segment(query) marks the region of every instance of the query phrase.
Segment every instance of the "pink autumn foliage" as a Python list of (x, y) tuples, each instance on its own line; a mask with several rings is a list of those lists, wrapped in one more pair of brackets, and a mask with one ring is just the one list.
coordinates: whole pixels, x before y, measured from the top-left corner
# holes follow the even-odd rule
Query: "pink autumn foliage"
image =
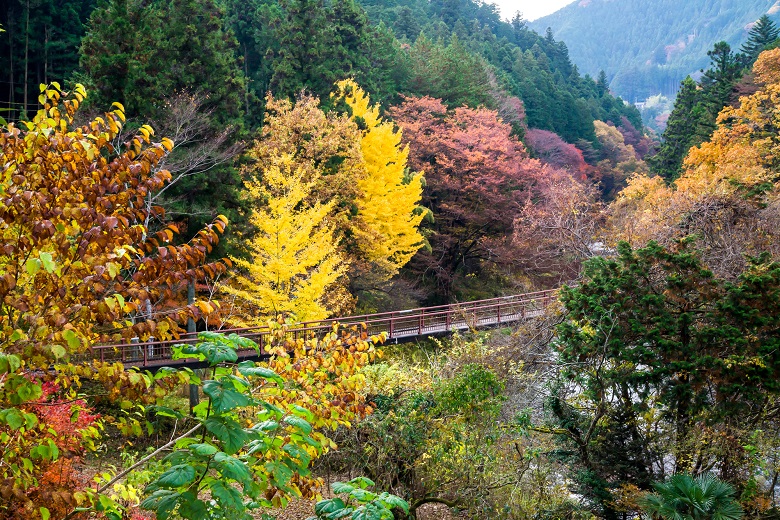
[(574, 145), (566, 142), (554, 132), (537, 129), (529, 129), (526, 134), (525, 141), (539, 159), (546, 164), (556, 168), (568, 170), (577, 178), (584, 178), (585, 173), (588, 169), (588, 166), (584, 159), (582, 152)]
[(431, 253), (420, 252), (417, 261), (422, 259), (426, 273), (436, 273), (438, 285), (445, 297), (456, 275), (484, 268), (486, 263), (501, 263), (509, 253), (505, 245), (512, 233), (514, 221), (532, 195), (542, 168), (540, 162), (530, 158), (523, 145), (512, 133), (512, 127), (501, 119), (496, 111), (484, 108), (473, 109), (462, 107), (449, 111), (441, 100), (428, 97), (406, 97), (400, 105), (390, 109), (389, 114), (402, 129), (404, 141), (410, 144), (409, 165), (414, 170), (424, 170), (427, 185), (422, 203), (434, 213), (434, 233), (430, 235)]
[(639, 160), (643, 158), (654, 148), (653, 141), (636, 129), (629, 119), (622, 115), (620, 125), (616, 126), (623, 136), (625, 144), (633, 146)]

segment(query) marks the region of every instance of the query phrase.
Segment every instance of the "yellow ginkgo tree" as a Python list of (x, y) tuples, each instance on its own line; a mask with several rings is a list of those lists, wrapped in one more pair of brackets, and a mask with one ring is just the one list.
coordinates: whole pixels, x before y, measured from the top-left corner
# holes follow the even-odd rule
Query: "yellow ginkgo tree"
[(299, 321), (319, 320), (328, 317), (328, 291), (347, 270), (347, 263), (338, 250), (338, 241), (334, 234), (334, 226), (328, 222), (334, 203), (310, 202), (310, 195), (320, 176), (296, 166), (292, 154), (270, 156), (261, 166), (262, 170), (259, 175), (245, 182), (248, 198), (256, 202), (249, 216), (250, 223), (256, 231), (244, 244), (249, 253), (249, 259), (234, 258), (234, 262), (242, 271), (225, 290), (242, 302), (245, 324), (260, 324), (268, 318), (293, 315)]
[(352, 79), (338, 82), (335, 97), (342, 98), (351, 109), (353, 119), (361, 121), (363, 129), (360, 139), (364, 174), (355, 180), (360, 193), (356, 201), (359, 218), (354, 221), (353, 231), (358, 240), (358, 246), (367, 260), (386, 273), (387, 279), (396, 274), (399, 268), (406, 264), (423, 244), (423, 238), (419, 231), (419, 225), (424, 215), (420, 204), (422, 192), (422, 172), (409, 173), (407, 168), (408, 146), (401, 146), (401, 131), (394, 129), (394, 124), (380, 117), (378, 105), (371, 105), (369, 96)]

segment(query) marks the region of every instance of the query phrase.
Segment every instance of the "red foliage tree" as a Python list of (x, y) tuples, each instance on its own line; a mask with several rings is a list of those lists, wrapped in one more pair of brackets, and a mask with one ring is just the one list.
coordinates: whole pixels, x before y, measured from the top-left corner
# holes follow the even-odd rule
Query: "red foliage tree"
[[(0, 484), (0, 494), (13, 496), (8, 510), (0, 511), (0, 518), (21, 518), (30, 514), (29, 503), (45, 504), (53, 518), (61, 518), (77, 505), (72, 493), (86, 486), (86, 479), (74, 466), (89, 446), (93, 445), (98, 437), (98, 430), (94, 424), (98, 416), (92, 412), (83, 399), (63, 399), (61, 388), (55, 382), (45, 382), (41, 387), (42, 395), (34, 401), (21, 406), (21, 410), (37, 417), (37, 423), (46, 427), (28, 429), (27, 440), (37, 446), (34, 458), (39, 460), (39, 477), (36, 484), (25, 490), (13, 487), (12, 479), (7, 479)], [(24, 434), (19, 431), (6, 432), (9, 437), (6, 449), (14, 449), (15, 438)]]
[(525, 140), (529, 147), (541, 161), (556, 168), (569, 170), (575, 177), (584, 180), (588, 166), (581, 151), (574, 145), (566, 142), (554, 132), (537, 129), (530, 129), (526, 132)]
[(390, 115), (402, 127), (404, 140), (410, 144), (409, 166), (414, 170), (424, 170), (427, 184), (422, 203), (433, 212), (434, 221), (429, 230), (430, 250), (418, 252), (411, 269), (418, 270), (428, 281), (433, 275), (437, 298), (452, 299), (455, 295), (453, 291), (456, 281), (466, 276), (489, 274), (491, 267), (506, 264), (509, 257), (513, 222), (529, 198), (541, 168), (540, 162), (530, 159), (521, 142), (513, 135), (511, 125), (502, 122), (495, 111), (483, 108), (475, 109), (463, 107), (448, 111), (442, 101), (428, 97), (408, 97), (400, 105), (390, 110)]
[(643, 158), (651, 151), (654, 150), (654, 144), (652, 140), (636, 129), (629, 119), (622, 115), (620, 125), (616, 126), (623, 136), (624, 138), (625, 144), (633, 146), (639, 160)]

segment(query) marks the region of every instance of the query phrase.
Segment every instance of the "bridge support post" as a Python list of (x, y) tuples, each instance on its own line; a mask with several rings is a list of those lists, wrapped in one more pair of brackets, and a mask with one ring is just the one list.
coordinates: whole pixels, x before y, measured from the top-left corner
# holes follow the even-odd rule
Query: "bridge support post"
[[(199, 402), (199, 386), (194, 384), (189, 384), (189, 396), (190, 414), (194, 416), (194, 408)], [(188, 285), (188, 303), (193, 304), (195, 300), (195, 285), (194, 280), (191, 280)], [(187, 333), (196, 333), (196, 325), (192, 317), (189, 317), (187, 324)]]

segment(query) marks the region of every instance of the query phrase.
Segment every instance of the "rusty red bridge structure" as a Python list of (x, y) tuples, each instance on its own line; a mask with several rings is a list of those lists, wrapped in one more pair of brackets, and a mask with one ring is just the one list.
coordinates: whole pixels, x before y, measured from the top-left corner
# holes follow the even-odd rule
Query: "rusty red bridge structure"
[[(373, 314), (344, 317), (297, 324), (287, 331), (288, 337), (295, 339), (321, 336), (333, 330), (333, 325), (337, 323), (340, 328), (365, 325), (369, 334), (374, 335), (386, 332), (388, 342), (398, 343), (411, 342), (430, 336), (444, 335), (457, 331), (488, 328), (527, 320), (542, 316), (549, 305), (557, 299), (557, 290), (548, 290), (469, 302)], [(138, 342), (92, 346), (90, 354), (92, 359), (108, 362), (120, 362), (127, 366), (153, 370), (166, 366), (172, 367), (198, 364), (192, 360), (172, 359), (172, 346), (198, 342), (196, 333), (188, 333), (175, 340)], [(265, 357), (265, 347), (270, 341), (271, 332), (266, 327), (215, 330), (215, 332), (234, 333), (252, 340), (259, 345), (262, 355), (253, 350), (239, 351), (239, 359), (255, 359)]]

